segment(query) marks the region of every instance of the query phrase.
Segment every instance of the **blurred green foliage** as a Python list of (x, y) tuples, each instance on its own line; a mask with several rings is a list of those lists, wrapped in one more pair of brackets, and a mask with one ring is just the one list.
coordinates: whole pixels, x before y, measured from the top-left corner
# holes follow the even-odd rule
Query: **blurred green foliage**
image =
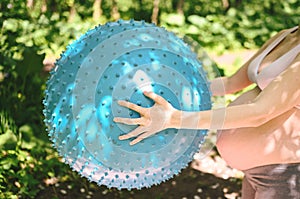
[[(96, 0), (67, 0), (63, 1), (55, 0), (29, 0), (25, 1), (2, 0), (0, 4), (0, 136), (0, 198), (34, 198), (39, 191), (39, 185), (43, 184), (43, 180), (55, 177), (62, 178), (72, 172), (60, 160), (48, 139), (43, 122), (42, 105), (43, 94), (48, 74), (44, 70), (43, 59), (51, 57), (58, 57), (62, 50), (73, 40), (92, 27), (118, 18), (142, 20), (150, 22), (153, 16), (153, 0), (128, 0), (102, 1), (96, 12), (95, 5)], [(299, 24), (300, 2), (296, 0), (279, 1), (275, 0), (254, 0), (250, 1), (242, 0), (173, 0), (165, 1), (161, 0), (158, 8), (160, 13), (155, 20), (158, 24), (182, 36), (187, 35), (206, 49), (221, 53), (227, 50), (246, 48), (253, 49), (261, 45), (271, 36), (281, 29), (294, 26)]]

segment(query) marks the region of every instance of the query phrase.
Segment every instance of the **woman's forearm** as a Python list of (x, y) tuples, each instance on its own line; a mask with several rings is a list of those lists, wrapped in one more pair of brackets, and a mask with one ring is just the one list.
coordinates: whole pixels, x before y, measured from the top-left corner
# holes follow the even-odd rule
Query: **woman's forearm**
[(300, 83), (300, 57), (294, 61), (294, 63), (278, 76), (263, 90), (259, 94), (251, 103), (231, 106), (226, 108), (220, 109), (195, 112), (178, 111), (174, 116), (179, 117), (173, 120), (178, 122), (174, 124), (175, 128), (202, 129), (227, 129), (247, 127), (256, 127), (265, 123), (299, 104), (300, 104), (300, 91), (299, 87)]
[(252, 104), (247, 104), (211, 110), (196, 112), (180, 111), (174, 114), (174, 118), (172, 126), (175, 128), (194, 129), (228, 129), (246, 127), (254, 127), (259, 125), (265, 122), (264, 115), (263, 113), (255, 108), (255, 104), (251, 103)]
[(226, 77), (219, 77), (217, 78), (212, 80), (210, 86), (211, 91), (213, 96), (223, 96), (227, 93), (226, 91), (226, 87), (228, 78)]

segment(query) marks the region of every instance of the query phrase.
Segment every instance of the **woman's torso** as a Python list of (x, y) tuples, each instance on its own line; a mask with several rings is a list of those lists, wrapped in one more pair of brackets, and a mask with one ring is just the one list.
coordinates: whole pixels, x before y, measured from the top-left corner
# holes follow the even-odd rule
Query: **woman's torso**
[[(242, 170), (264, 165), (268, 164), (300, 162), (300, 109), (295, 107), (262, 125), (254, 128), (243, 128), (219, 131), (218, 142), (226, 142), (226, 145), (231, 147), (217, 147), (220, 153), (230, 166)], [(268, 54), (267, 54), (260, 63), (259, 71), (261, 71), (287, 52), (287, 49), (291, 49), (295, 46), (300, 44), (300, 39), (286, 38)], [(230, 106), (240, 104), (249, 103), (257, 97), (261, 91), (259, 87), (255, 87), (255, 88), (243, 94), (230, 104)]]

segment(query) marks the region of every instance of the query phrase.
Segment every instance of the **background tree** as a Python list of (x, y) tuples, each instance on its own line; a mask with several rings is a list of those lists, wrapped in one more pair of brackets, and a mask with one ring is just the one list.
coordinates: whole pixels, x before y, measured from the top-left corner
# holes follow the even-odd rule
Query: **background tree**
[(120, 13), (119, 13), (117, 0), (112, 0), (112, 5), (111, 14), (112, 20), (116, 21), (116, 20), (120, 19)]
[(96, 23), (97, 19), (98, 21), (103, 12), (101, 7), (102, 1), (103, 0), (95, 0), (93, 6), (93, 19)]
[(157, 24), (158, 20), (159, 10), (159, 6), (160, 0), (153, 0), (153, 8), (151, 20), (153, 23)]
[(184, 11), (183, 8), (184, 4), (184, 0), (178, 0), (176, 9), (178, 14), (184, 15)]

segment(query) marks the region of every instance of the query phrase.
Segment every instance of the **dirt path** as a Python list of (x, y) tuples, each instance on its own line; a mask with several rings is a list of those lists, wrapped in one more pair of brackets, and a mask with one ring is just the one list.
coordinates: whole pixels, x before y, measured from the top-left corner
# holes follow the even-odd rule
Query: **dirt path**
[(144, 188), (141, 190), (124, 190), (120, 191), (116, 189), (109, 189), (104, 186), (98, 186), (94, 183), (90, 183), (84, 178), (79, 182), (59, 182), (55, 185), (47, 186), (39, 192), (37, 198), (42, 199), (50, 199), (54, 198), (65, 199), (103, 199), (101, 198), (110, 199), (205, 199), (235, 199), (240, 198), (240, 192), (241, 184), (240, 180), (232, 178), (224, 179), (215, 176), (215, 175), (197, 171), (190, 166), (185, 169), (178, 175), (164, 183), (150, 188)]

